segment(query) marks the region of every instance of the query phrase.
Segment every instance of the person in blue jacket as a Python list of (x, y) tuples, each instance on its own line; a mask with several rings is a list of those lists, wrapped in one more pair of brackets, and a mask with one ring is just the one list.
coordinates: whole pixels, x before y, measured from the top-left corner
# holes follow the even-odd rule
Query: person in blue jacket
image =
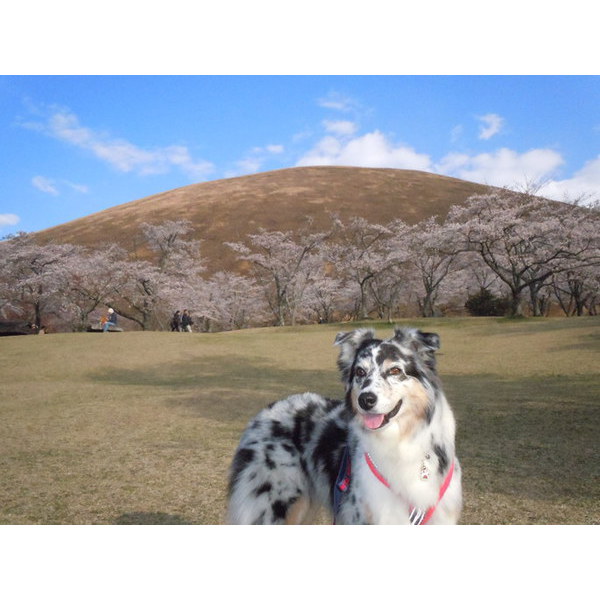
[(111, 327), (117, 327), (117, 315), (114, 310), (113, 308), (109, 308), (108, 311), (108, 316), (103, 326), (103, 332), (108, 332)]

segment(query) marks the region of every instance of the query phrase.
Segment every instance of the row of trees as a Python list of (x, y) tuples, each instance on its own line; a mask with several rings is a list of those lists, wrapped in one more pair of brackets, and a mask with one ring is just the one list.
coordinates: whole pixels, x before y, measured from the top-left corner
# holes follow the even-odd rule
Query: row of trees
[(389, 319), (417, 314), (427, 317), (464, 307), (467, 297), (485, 292), (488, 297), (503, 298), (509, 315), (546, 315), (552, 302), (569, 315), (597, 314), (600, 297), (600, 216), (597, 208), (550, 202), (531, 194), (496, 189), (487, 194), (471, 197), (465, 204), (454, 206), (443, 221), (433, 217), (411, 226), (397, 218), (386, 225), (373, 224), (360, 217), (345, 219), (332, 215), (329, 230), (317, 232), (309, 220), (299, 231), (259, 231), (242, 242), (226, 242), (245, 267), (239, 272), (221, 272), (208, 276), (199, 241), (191, 239), (192, 225), (185, 221), (170, 221), (157, 225), (143, 224), (142, 232), (149, 255), (144, 260), (113, 244), (97, 250), (68, 244), (37, 245), (31, 235), (19, 234), (0, 243), (0, 310), (4, 314), (18, 314), (40, 326), (52, 316), (75, 329), (85, 328), (108, 305), (143, 329), (166, 328), (172, 310), (186, 306), (206, 330), (242, 328), (249, 325), (282, 324), (374, 317)]

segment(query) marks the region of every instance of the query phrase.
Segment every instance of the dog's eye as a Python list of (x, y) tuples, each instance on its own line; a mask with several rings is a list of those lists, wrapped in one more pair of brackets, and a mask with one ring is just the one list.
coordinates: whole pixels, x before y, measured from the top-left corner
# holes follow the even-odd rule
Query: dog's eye
[(356, 376), (361, 378), (366, 376), (366, 372), (363, 368), (359, 367), (357, 367), (355, 372)]
[(396, 376), (403, 375), (403, 371), (398, 367), (394, 367), (389, 370), (389, 375)]

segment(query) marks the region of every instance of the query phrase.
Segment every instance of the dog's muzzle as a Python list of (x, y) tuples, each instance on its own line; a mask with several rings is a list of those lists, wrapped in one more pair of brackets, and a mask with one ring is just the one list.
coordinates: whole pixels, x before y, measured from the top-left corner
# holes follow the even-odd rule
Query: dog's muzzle
[[(361, 417), (365, 426), (371, 430), (379, 429), (386, 425), (391, 419), (397, 415), (401, 407), (403, 401), (401, 399), (391, 411), (385, 414), (383, 413), (377, 413), (365, 412), (365, 414), (361, 414)], [(372, 392), (362, 392), (358, 398), (358, 404), (361, 409), (365, 411), (369, 411), (374, 407), (377, 402), (377, 396)]]

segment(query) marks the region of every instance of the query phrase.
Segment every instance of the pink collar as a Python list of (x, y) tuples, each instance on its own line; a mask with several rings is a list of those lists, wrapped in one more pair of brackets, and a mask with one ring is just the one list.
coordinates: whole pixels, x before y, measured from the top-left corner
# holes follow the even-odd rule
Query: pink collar
[[(425, 525), (431, 518), (449, 486), (453, 476), (454, 470), (454, 459), (441, 486), (437, 502), (425, 512), (410, 505), (410, 511), (409, 518), (412, 525)], [(365, 452), (364, 457), (371, 471), (380, 482), (391, 490), (391, 486), (384, 476), (380, 473), (367, 452)]]

